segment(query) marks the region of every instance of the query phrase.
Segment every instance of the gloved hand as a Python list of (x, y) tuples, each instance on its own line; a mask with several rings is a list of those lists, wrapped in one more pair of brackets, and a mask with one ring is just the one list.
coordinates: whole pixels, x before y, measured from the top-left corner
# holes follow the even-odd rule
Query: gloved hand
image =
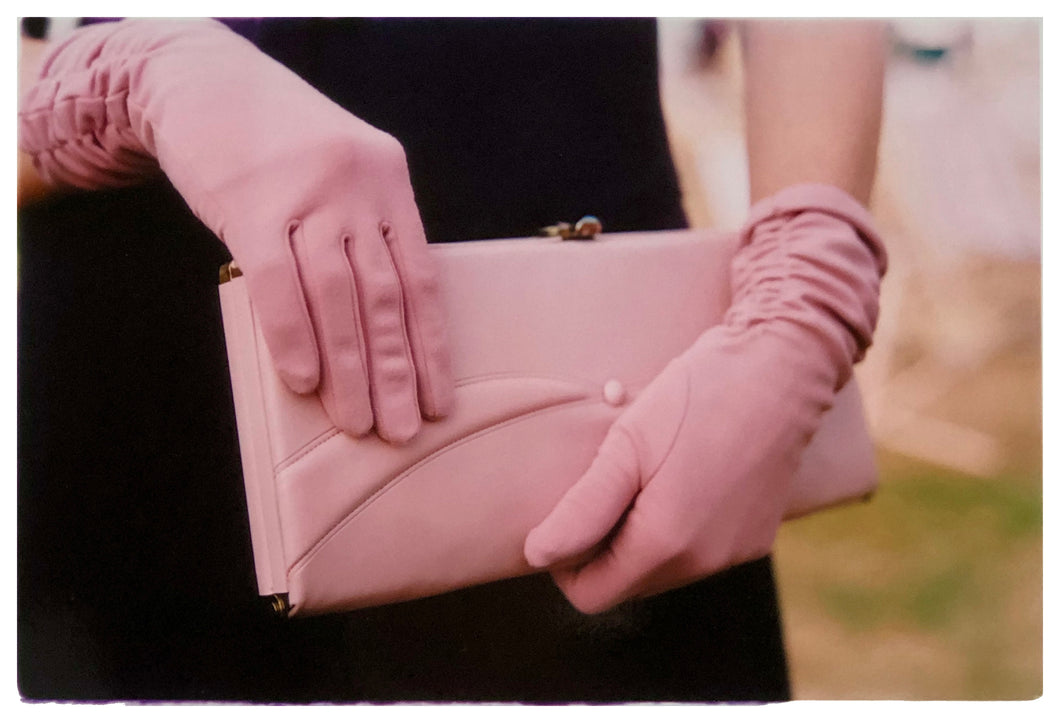
[(878, 312), (879, 281), (885, 269), (885, 255), (868, 213), (851, 197), (831, 186), (808, 185), (789, 188), (753, 207), (733, 263), (733, 302), (722, 324), (705, 332), (685, 353), (673, 360), (614, 423), (588, 471), (526, 539), (524, 553), (531, 566), (552, 569), (554, 580), (576, 608), (597, 613), (627, 599), (665, 591), (769, 552), (782, 518), (787, 486), (820, 419), (870, 343)]
[(84, 27), (62, 42), (45, 58), (40, 79), (25, 93), (19, 115), (20, 143), (47, 181), (85, 188), (130, 184), (161, 168), (198, 217), (226, 244), (243, 271), (269, 348), (282, 380), (299, 394), (317, 391), (336, 426), (360, 436), (374, 427), (382, 438), (396, 442), (407, 440), (419, 430), (421, 419), (443, 416), (452, 404), (453, 389), (438, 289), (401, 146), (395, 139), (357, 119), (227, 28), (213, 21), (126, 21)]

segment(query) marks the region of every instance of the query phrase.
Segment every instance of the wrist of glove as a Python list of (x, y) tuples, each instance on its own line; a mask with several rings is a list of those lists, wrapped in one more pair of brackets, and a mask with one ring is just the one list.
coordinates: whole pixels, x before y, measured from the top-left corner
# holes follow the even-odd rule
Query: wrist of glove
[(40, 173), (49, 181), (88, 188), (129, 184), (161, 168), (197, 216), (226, 244), (244, 273), (263, 333), (281, 378), (297, 393), (317, 392), (334, 423), (343, 430), (360, 436), (373, 428), (386, 440), (401, 442), (416, 434), (422, 418), (442, 417), (451, 406), (453, 394), (439, 293), (401, 146), (395, 139), (357, 119), (218, 22), (122, 21), (83, 28), (55, 48), (43, 64), (41, 79), (25, 93), (19, 115), (20, 147), (31, 154)]
[(885, 267), (885, 254), (866, 210), (835, 187), (796, 186), (754, 206), (733, 263), (733, 303), (722, 325), (707, 331), (683, 354), (671, 362), (612, 426), (590, 468), (526, 540), (524, 552), (530, 565), (552, 569), (554, 579), (571, 602), (583, 612), (599, 612), (629, 598), (646, 596), (683, 585), (730, 566), (768, 554), (781, 521), (786, 488), (822, 416), (870, 342), (878, 311), (879, 281)]

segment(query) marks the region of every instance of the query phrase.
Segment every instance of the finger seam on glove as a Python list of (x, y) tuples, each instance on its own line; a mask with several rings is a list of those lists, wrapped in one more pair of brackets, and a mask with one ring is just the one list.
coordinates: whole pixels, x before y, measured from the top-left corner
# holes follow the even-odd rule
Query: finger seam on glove
[(357, 336), (361, 370), (364, 380), (371, 380), (370, 367), (368, 357), (367, 331), (365, 327), (365, 320), (363, 311), (362, 288), (357, 275), (356, 265), (350, 259), (350, 246), (354, 242), (352, 232), (345, 231), (341, 233), (342, 255), (346, 262), (346, 269), (350, 285), (353, 317), (357, 326)]
[[(385, 221), (380, 224), (380, 231), (396, 274), (403, 286), (408, 282), (401, 271), (407, 263), (397, 230), (392, 222)], [(414, 347), (426, 350), (427, 346), (423, 338), (420, 321), (416, 314), (414, 306), (406, 301), (403, 294), (402, 303), (402, 318), (405, 330), (406, 338), (412, 333), (417, 338), (415, 347), (410, 344), (409, 351), (412, 355)], [(412, 367), (418, 381), (422, 383), (426, 390), (425, 396), (432, 408), (427, 414), (437, 416), (437, 410), (433, 409), (436, 389), (436, 383), (433, 379), (429, 364), (416, 365), (412, 358)], [(421, 405), (425, 402), (420, 396), (417, 389), (417, 404)]]
[[(687, 420), (692, 392), (691, 372), (688, 368), (688, 362), (682, 359), (680, 363), (682, 364), (683, 393), (680, 419), (674, 429), (665, 451), (660, 457), (659, 461), (651, 471), (641, 476), (641, 489), (658, 474), (672, 454)], [(623, 424), (618, 424), (618, 428), (629, 436), (634, 449), (638, 449), (635, 436), (630, 433)]]
[[(388, 268), (395, 280), (392, 288), (385, 289), (382, 294), (394, 294), (392, 307), (396, 309), (401, 340), (401, 354), (404, 364), (403, 369), (413, 382), (410, 386), (417, 424), (410, 435), (389, 428), (394, 415), (390, 413), (380, 414), (380, 410), (389, 411), (381, 403), (379, 377), (383, 372), (380, 363), (393, 359), (393, 355), (379, 355), (376, 344), (369, 342), (379, 333), (374, 329), (369, 337), (369, 317), (384, 318), (376, 310), (367, 308), (365, 304), (366, 287), (360, 284), (356, 286), (359, 296), (359, 315), (363, 342), (365, 347), (364, 358), (368, 368), (369, 394), (376, 429), (385, 440), (393, 442), (407, 441), (419, 428), (420, 411), (416, 381), (417, 370), (413, 360), (409, 336), (409, 330), (405, 307), (405, 295), (400, 274), (394, 260), (392, 250), (386, 239), (387, 222), (379, 222), (376, 231)], [(351, 239), (353, 244), (365, 243), (355, 236)], [(348, 263), (351, 273), (354, 273), (354, 264)], [(370, 239), (373, 244), (377, 239)]]

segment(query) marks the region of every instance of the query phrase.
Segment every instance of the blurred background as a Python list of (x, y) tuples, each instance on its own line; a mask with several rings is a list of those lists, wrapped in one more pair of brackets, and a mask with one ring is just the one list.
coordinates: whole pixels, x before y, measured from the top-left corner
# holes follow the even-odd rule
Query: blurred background
[[(874, 347), (858, 371), (881, 474), (881, 487), (872, 502), (825, 512), (783, 526), (776, 555), (795, 697), (801, 699), (1030, 699), (1042, 695), (1041, 93), (1041, 21), (1037, 19), (893, 20), (878, 177), (872, 205), (890, 252), (890, 268), (883, 285), (883, 310)], [(739, 41), (731, 22), (668, 18), (659, 22), (663, 100), (689, 215), (694, 225), (738, 228), (748, 204), (742, 125)]]
[[(873, 208), (890, 251), (890, 269), (883, 285), (883, 310), (873, 350), (857, 371), (877, 451), (882, 484), (873, 500), (785, 524), (776, 554), (794, 692), (798, 699), (1028, 699), (1042, 695), (1042, 657), (1041, 80), (1041, 21), (1037, 19), (892, 20), (885, 114)], [(740, 53), (732, 22), (665, 18), (659, 22), (663, 101), (688, 213), (694, 225), (736, 229), (748, 205), (742, 126)]]

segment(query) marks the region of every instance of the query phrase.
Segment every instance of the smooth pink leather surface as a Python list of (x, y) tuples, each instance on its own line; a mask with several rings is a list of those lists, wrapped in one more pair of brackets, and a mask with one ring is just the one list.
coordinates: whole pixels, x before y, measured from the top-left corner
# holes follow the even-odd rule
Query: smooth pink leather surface
[[(646, 384), (708, 328), (720, 322), (729, 304), (729, 270), (737, 236), (694, 230), (657, 233), (606, 234), (591, 242), (562, 242), (546, 238), (433, 245), (449, 327), (457, 397), (451, 417), (427, 424), (408, 445), (392, 446), (372, 435), (358, 439), (335, 430), (317, 397), (292, 394), (274, 371), (241, 277), (220, 286), (260, 593), (288, 592), (293, 615), (338, 611), (414, 598), (532, 571), (522, 555), (526, 535), (586, 471), (611, 424)], [(855, 384), (849, 382), (839, 394), (804, 456), (784, 506), (788, 518), (870, 494), (877, 484), (874, 460)]]

